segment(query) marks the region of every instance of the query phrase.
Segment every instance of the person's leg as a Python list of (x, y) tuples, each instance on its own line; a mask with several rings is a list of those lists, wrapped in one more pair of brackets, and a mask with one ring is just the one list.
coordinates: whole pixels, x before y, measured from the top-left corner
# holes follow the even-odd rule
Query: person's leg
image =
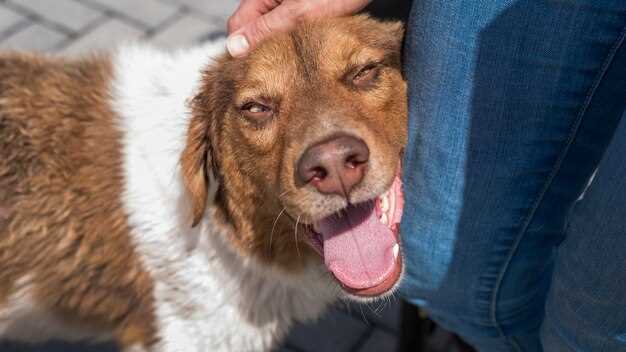
[(556, 257), (555, 269), (546, 307), (546, 316), (540, 333), (545, 351), (626, 351), (626, 115), (622, 121), (591, 185), (580, 202), (575, 206), (564, 242), (559, 247)]
[(447, 0), (421, 0), (415, 2), (408, 26), (405, 67), (409, 86), (409, 140), (403, 165), (406, 203), (402, 225), (403, 245), (406, 256), (406, 276), (401, 292), (405, 298), (423, 307), (443, 326), (460, 334), (481, 351), (541, 351), (538, 329), (543, 320), (545, 300), (551, 279), (556, 246), (562, 239), (566, 216), (601, 158), (624, 109), (624, 89), (616, 79), (626, 68), (626, 62), (615, 55), (624, 48), (623, 40), (626, 23), (626, 2), (622, 0), (575, 0), (559, 1), (537, 0)]

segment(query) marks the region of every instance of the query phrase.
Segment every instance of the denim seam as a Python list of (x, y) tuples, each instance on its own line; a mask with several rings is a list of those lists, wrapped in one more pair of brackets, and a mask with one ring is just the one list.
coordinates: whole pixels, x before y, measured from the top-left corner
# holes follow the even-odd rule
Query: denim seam
[(506, 337), (502, 328), (497, 319), (497, 300), (503, 279), (507, 272), (518, 247), (544, 198), (561, 168), (563, 162), (568, 153), (571, 146), (578, 133), (583, 118), (596, 92), (615, 56), (617, 52), (622, 45), (626, 36), (626, 25), (622, 30), (603, 63), (587, 94), (568, 137), (567, 142), (556, 161), (550, 174), (542, 190), (538, 196), (532, 208), (517, 237), (497, 278), (491, 299), (490, 308), (490, 317), (493, 324), (501, 337), (513, 347), (516, 352), (522, 352), (520, 345), (514, 338), (510, 339)]

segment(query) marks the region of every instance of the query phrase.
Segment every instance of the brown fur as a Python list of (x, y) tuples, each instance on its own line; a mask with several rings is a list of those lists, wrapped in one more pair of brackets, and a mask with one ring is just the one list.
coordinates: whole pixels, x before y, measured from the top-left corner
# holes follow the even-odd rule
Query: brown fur
[[(192, 104), (194, 115), (189, 134), (189, 142), (182, 161), (189, 191), (194, 197), (194, 224), (205, 210), (208, 173), (216, 169), (220, 183), (217, 202), (225, 220), (234, 224), (233, 241), (243, 253), (255, 256), (289, 271), (297, 271), (306, 260), (316, 256), (303, 241), (308, 228), (301, 223), (309, 223), (315, 211), (311, 188), (294, 182), (295, 163), (305, 148), (331, 131), (324, 128), (323, 124), (352, 125), (370, 147), (385, 158), (386, 179), (381, 181), (388, 187), (393, 179), (406, 138), (406, 88), (400, 72), (400, 49), (403, 29), (400, 23), (381, 23), (363, 16), (303, 24), (291, 34), (278, 35), (268, 40), (246, 58), (238, 60), (224, 57), (204, 74), (204, 85)], [(243, 117), (238, 107), (250, 99), (268, 102), (277, 106), (280, 111), (271, 121), (263, 123), (252, 122)], [(346, 83), (345, 76), (371, 61), (381, 62), (380, 77), (373, 87), (358, 89)]]
[(114, 129), (114, 115), (109, 107), (108, 83), (111, 78), (111, 68), (107, 57), (72, 62), (24, 55), (0, 55), (0, 204), (8, 213), (7, 220), (0, 223), (0, 306), (15, 289), (16, 280), (29, 276), (36, 300), (45, 309), (67, 319), (67, 323), (87, 327), (112, 329), (116, 338), (124, 345), (139, 343), (147, 345), (154, 339), (152, 289), (152, 282), (135, 256), (129, 237), (129, 227), (119, 199), (123, 185), (121, 166), (120, 133)]

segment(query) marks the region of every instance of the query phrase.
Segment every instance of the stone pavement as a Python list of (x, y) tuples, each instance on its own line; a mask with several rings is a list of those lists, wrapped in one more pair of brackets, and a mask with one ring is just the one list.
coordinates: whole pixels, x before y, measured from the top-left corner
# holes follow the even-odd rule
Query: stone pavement
[[(237, 6), (238, 0), (0, 0), (0, 50), (13, 49), (30, 50), (74, 55), (100, 49), (110, 48), (121, 42), (138, 40), (150, 42), (165, 48), (174, 48), (187, 46), (224, 35), (226, 19)], [(348, 307), (334, 309), (316, 324), (303, 325), (295, 327), (280, 352), (383, 352), (395, 350), (399, 321), (399, 304), (393, 300), (390, 304), (366, 306), (352, 304)], [(30, 348), (0, 343), (0, 352), (116, 352), (115, 348), (107, 345), (94, 347), (56, 343)]]
[(237, 0), (79, 0), (0, 0), (0, 49), (19, 49), (72, 54), (87, 52), (93, 50), (110, 48), (121, 42), (137, 40), (148, 41), (165, 48), (188, 46), (206, 39), (224, 34), (226, 18), (237, 6)]

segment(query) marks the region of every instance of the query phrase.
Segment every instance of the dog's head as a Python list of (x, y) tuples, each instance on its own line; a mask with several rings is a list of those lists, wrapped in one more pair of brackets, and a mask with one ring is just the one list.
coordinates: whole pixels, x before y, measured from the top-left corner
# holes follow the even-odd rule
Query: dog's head
[(192, 103), (193, 115), (182, 163), (186, 185), (193, 199), (194, 223), (198, 222), (205, 213), (210, 178), (214, 175), (220, 183), (214, 204), (223, 221), (235, 227), (231, 240), (242, 253), (254, 256), (286, 271), (297, 272), (310, 263), (324, 263), (348, 294), (359, 296), (380, 296), (392, 290), (399, 280), (402, 264), (397, 235), (402, 206), (402, 196), (399, 176), (401, 156), (406, 139), (406, 86), (401, 74), (400, 55), (403, 30), (401, 23), (383, 23), (364, 16), (306, 22), (292, 32), (271, 37), (244, 59), (221, 58), (204, 72), (202, 87)]

